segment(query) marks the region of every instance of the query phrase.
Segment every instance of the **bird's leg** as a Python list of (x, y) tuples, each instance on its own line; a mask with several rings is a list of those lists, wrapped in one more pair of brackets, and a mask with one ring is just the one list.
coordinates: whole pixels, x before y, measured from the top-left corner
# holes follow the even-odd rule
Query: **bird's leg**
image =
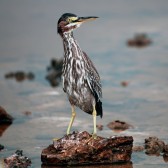
[(95, 107), (95, 105), (93, 105), (93, 111), (92, 116), (93, 114), (93, 120), (94, 128), (92, 137), (95, 139), (97, 138), (97, 134), (96, 123), (96, 119), (97, 113)]
[(74, 105), (70, 106), (72, 107), (72, 114), (71, 119), (69, 125), (67, 129), (67, 136), (70, 132), (70, 130), (74, 121), (76, 114)]

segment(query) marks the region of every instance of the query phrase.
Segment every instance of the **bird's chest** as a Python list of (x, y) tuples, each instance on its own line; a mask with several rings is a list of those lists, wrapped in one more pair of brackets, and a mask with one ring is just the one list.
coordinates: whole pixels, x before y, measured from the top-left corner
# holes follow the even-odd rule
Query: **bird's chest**
[(85, 66), (84, 61), (79, 59), (75, 58), (72, 57), (68, 59), (65, 57), (63, 65), (63, 88), (64, 90), (68, 95), (78, 97), (84, 90), (86, 83), (86, 77)]
[(84, 101), (87, 99), (88, 88), (87, 85), (87, 64), (85, 59), (84, 58), (83, 53), (79, 46), (78, 46), (76, 42), (73, 38), (69, 38), (69, 40), (65, 41), (64, 42), (64, 55), (63, 70), (62, 75), (63, 73), (63, 90), (67, 93), (68, 97), (75, 101), (75, 102)]
[[(75, 105), (80, 107), (82, 105), (89, 101), (90, 103), (90, 90), (88, 86), (86, 78), (87, 78), (86, 72), (85, 69), (84, 62), (79, 60), (73, 59), (71, 59), (69, 64), (67, 65), (69, 66), (64, 67), (63, 80), (63, 88), (65, 92), (66, 92), (70, 102)], [(80, 108), (84, 110), (85, 111), (83, 108), (83, 107)], [(66, 65), (67, 63), (63, 64)]]

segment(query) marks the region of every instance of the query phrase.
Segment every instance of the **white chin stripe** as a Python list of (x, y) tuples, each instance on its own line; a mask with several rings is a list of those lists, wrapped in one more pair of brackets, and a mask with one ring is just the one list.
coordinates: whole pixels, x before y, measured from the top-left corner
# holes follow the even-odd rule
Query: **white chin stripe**
[(77, 23), (71, 23), (66, 26), (66, 27), (70, 27), (77, 26), (77, 28), (80, 27), (81, 23), (79, 22)]

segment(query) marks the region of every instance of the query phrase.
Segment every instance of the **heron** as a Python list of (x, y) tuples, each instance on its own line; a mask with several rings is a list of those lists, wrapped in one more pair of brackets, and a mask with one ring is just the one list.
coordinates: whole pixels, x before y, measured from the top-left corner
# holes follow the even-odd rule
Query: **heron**
[(67, 135), (69, 134), (75, 118), (76, 114), (75, 107), (79, 107), (83, 111), (93, 116), (93, 132), (92, 136), (95, 138), (97, 137), (96, 122), (96, 116), (100, 116), (102, 118), (103, 114), (102, 103), (101, 98), (102, 100), (102, 88), (99, 74), (90, 58), (87, 55), (81, 48), (76, 40), (73, 35), (73, 31), (77, 28), (83, 23), (99, 18), (94, 16), (84, 17), (78, 17), (77, 15), (70, 13), (64, 13), (58, 21), (57, 28), (58, 33), (61, 37), (63, 41), (64, 55), (62, 73), (63, 91), (66, 93), (70, 103), (72, 111), (71, 118), (70, 122), (67, 129)]

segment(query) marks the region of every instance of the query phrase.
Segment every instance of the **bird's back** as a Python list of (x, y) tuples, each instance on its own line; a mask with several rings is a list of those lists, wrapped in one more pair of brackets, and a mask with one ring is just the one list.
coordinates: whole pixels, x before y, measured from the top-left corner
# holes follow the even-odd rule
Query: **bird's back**
[(101, 99), (102, 97), (102, 89), (101, 84), (100, 77), (93, 63), (84, 51), (83, 54), (83, 55), (87, 63), (88, 69), (87, 67), (87, 71), (88, 81), (89, 87), (95, 99), (96, 107), (97, 115), (103, 116), (103, 112)]

